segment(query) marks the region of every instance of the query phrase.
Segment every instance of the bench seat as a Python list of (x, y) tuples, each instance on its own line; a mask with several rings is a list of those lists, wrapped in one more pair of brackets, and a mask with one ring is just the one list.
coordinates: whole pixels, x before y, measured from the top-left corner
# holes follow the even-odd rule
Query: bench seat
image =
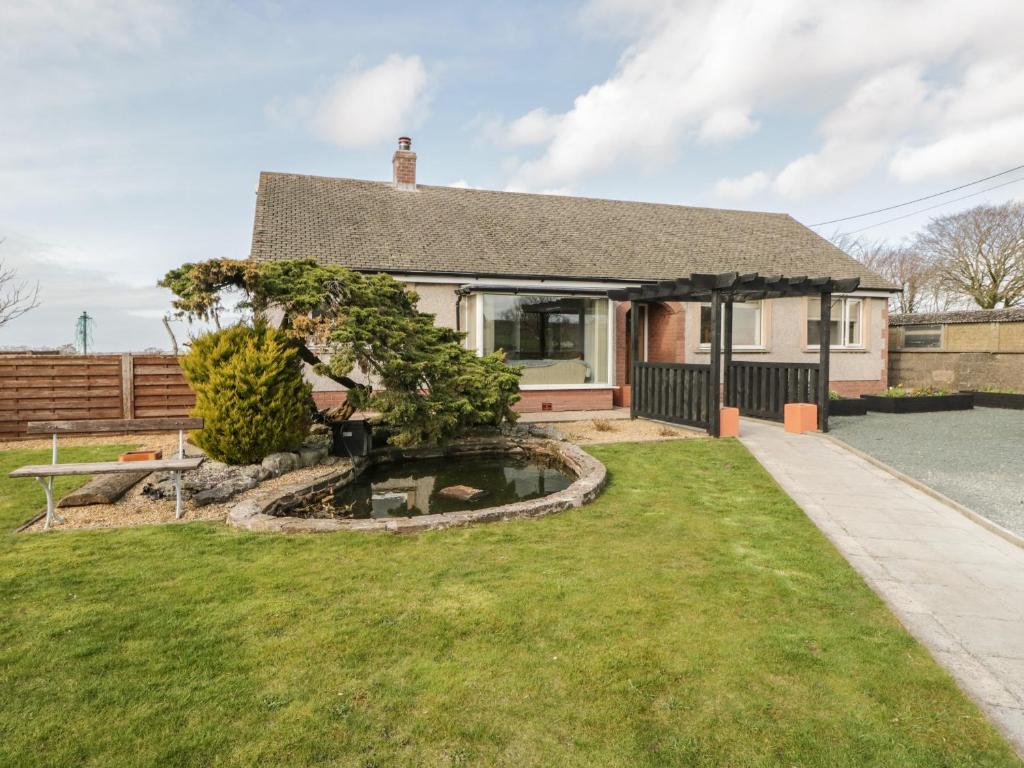
[(103, 462), (61, 464), (33, 465), (21, 467), (9, 473), (9, 477), (50, 477), (148, 471), (174, 471), (179, 472), (195, 470), (203, 463), (205, 457), (195, 457), (191, 458), (155, 460), (149, 461)]

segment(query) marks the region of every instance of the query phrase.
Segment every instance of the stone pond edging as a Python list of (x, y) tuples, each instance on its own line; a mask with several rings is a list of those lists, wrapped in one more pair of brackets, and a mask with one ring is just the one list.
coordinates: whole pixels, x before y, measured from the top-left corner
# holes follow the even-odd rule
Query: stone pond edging
[[(339, 462), (337, 470), (316, 479), (298, 482), (260, 494), (235, 504), (227, 515), (227, 524), (249, 531), (288, 533), (313, 533), (347, 531), (409, 533), (458, 527), (478, 523), (542, 516), (582, 506), (600, 493), (606, 483), (606, 470), (603, 464), (572, 443), (534, 438), (505, 437), (467, 439), (443, 448), (405, 450), (387, 449), (375, 452), (365, 459)], [(322, 498), (324, 494), (355, 479), (369, 467), (379, 463), (401, 460), (503, 453), (516, 456), (542, 457), (559, 461), (578, 478), (564, 490), (542, 497), (490, 508), (404, 518), (382, 519), (291, 518), (282, 514), (307, 502)]]

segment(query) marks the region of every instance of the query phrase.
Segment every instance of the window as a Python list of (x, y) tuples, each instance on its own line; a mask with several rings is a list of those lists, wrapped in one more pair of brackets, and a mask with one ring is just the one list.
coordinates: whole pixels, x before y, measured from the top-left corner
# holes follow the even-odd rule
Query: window
[[(830, 348), (860, 348), (864, 347), (863, 330), (863, 313), (864, 301), (859, 298), (834, 298), (831, 303), (830, 330)], [(807, 346), (812, 347), (820, 347), (821, 331), (820, 300), (812, 298), (807, 301)]]
[(903, 348), (941, 348), (942, 334), (942, 326), (939, 324), (924, 324), (920, 325), (905, 326), (903, 330)]
[(524, 367), (520, 383), (524, 386), (559, 386), (609, 384), (609, 303), (607, 299), (564, 295), (482, 294), (479, 298), (481, 331), (478, 350), (484, 354), (500, 349), (504, 351), (510, 364)]
[[(762, 348), (762, 302), (733, 302), (733, 325), (732, 332), (734, 349), (753, 348)], [(700, 346), (705, 347), (710, 347), (711, 341), (711, 304), (702, 304), (700, 310)], [(724, 305), (722, 320), (724, 324)]]

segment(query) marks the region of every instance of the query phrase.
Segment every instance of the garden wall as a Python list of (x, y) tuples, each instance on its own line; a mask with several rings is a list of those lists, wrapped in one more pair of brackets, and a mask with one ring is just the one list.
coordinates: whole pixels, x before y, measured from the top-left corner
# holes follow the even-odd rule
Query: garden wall
[(169, 355), (0, 355), (0, 439), (23, 438), (27, 422), (63, 419), (107, 419), (185, 416), (194, 404), (194, 395), (186, 384), (176, 357)]
[(993, 387), (1024, 389), (1024, 353), (1002, 352), (957, 352), (924, 350), (902, 351), (892, 350), (890, 354), (890, 383), (916, 387), (934, 385), (953, 390)]

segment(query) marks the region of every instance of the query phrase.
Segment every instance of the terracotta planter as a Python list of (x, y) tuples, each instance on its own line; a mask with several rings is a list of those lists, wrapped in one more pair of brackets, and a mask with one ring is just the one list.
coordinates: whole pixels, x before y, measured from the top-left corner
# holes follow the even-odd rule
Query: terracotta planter
[(150, 461), (162, 459), (162, 450), (140, 450), (138, 451), (130, 451), (120, 455), (118, 460), (122, 462), (143, 461)]
[(739, 409), (735, 407), (724, 407), (720, 409), (720, 437), (738, 437), (740, 433), (739, 422), (740, 416)]
[(784, 405), (784, 427), (787, 432), (800, 433), (817, 430), (817, 406), (809, 403), (789, 403)]
[(974, 409), (974, 398), (972, 394), (960, 394), (899, 397), (888, 397), (869, 395), (862, 395), (861, 399), (865, 401), (869, 411), (898, 414), (961, 410)]
[(1024, 409), (1024, 394), (1018, 393), (1010, 393), (988, 392), (965, 390), (960, 393), (972, 395), (976, 406), (983, 407), (1017, 409)]

